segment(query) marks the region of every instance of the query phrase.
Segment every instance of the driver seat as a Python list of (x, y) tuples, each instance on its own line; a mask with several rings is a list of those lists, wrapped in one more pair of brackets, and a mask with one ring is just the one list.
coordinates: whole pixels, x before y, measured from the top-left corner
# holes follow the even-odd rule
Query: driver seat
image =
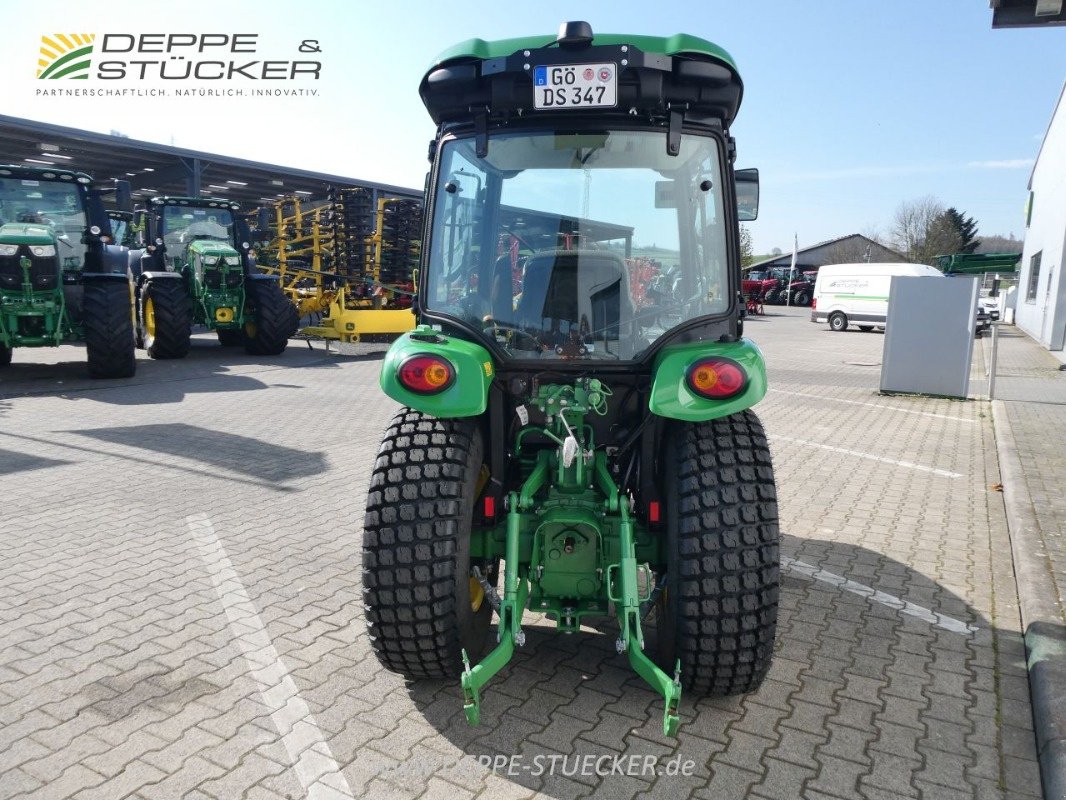
[(619, 339), (621, 323), (632, 319), (635, 312), (623, 259), (615, 253), (599, 250), (551, 250), (534, 253), (526, 263), (522, 294), (516, 313), (519, 322), (566, 335), (574, 328), (583, 337), (595, 339)]

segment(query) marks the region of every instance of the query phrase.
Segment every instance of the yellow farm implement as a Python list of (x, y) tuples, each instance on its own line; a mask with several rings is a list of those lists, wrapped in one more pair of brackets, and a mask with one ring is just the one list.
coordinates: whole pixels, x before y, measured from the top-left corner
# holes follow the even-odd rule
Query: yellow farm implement
[(375, 207), (369, 190), (354, 188), (331, 192), (325, 203), (308, 207), (308, 201), (297, 197), (281, 199), (274, 204), (270, 241), (260, 246), (260, 270), (279, 276), (283, 290), (297, 308), (302, 319), (310, 316), (312, 323), (301, 329), (302, 335), (347, 343), (388, 343), (415, 326), (411, 307), (421, 243), (421, 203), (416, 200), (387, 197), (378, 199)]

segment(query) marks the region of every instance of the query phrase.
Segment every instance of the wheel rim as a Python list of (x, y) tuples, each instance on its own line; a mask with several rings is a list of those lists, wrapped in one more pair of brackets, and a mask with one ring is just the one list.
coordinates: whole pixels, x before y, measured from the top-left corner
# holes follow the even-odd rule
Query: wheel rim
[(472, 575), (469, 579), (469, 585), (472, 611), (476, 612), (480, 610), (485, 598), (485, 592), (479, 581)]
[(155, 338), (156, 326), (154, 312), (154, 303), (151, 297), (145, 299), (143, 316), (144, 314), (145, 329), (147, 336)]
[(249, 321), (245, 323), (244, 328), (245, 335), (250, 339), (254, 339), (256, 337), (257, 329), (256, 325), (253, 321)]

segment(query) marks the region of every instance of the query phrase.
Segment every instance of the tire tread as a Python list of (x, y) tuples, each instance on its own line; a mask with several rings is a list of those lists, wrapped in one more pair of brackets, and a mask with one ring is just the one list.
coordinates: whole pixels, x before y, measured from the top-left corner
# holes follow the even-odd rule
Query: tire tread
[(700, 695), (731, 695), (749, 692), (759, 687), (771, 666), (776, 628), (779, 588), (779, 531), (776, 489), (770, 453), (762, 426), (756, 415), (749, 410), (725, 418), (676, 426), (674, 439), (677, 509), (677, 586), (675, 643), (684, 687)]
[(133, 377), (136, 369), (136, 359), (129, 285), (126, 281), (91, 281), (84, 284), (82, 322), (86, 344), (88, 371), (91, 378), (108, 379)]
[(366, 619), (372, 646), (384, 667), (410, 678), (431, 677), (456, 677), (462, 669), (460, 633), (455, 595), (457, 538), (470, 532), (462, 529), (471, 498), (466, 497), (469, 481), (468, 466), (475, 443), (475, 428), (469, 421), (431, 418), (405, 407), (394, 418), (384, 436), (371, 478), (364, 522), (363, 557), (363, 593)]

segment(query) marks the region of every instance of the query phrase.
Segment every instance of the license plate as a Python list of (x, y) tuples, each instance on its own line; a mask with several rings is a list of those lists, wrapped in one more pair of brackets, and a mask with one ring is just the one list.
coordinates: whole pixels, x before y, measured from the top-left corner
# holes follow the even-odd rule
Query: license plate
[(613, 63), (587, 64), (544, 66), (534, 66), (534, 108), (539, 110), (550, 109), (613, 107), (617, 104), (617, 66)]

